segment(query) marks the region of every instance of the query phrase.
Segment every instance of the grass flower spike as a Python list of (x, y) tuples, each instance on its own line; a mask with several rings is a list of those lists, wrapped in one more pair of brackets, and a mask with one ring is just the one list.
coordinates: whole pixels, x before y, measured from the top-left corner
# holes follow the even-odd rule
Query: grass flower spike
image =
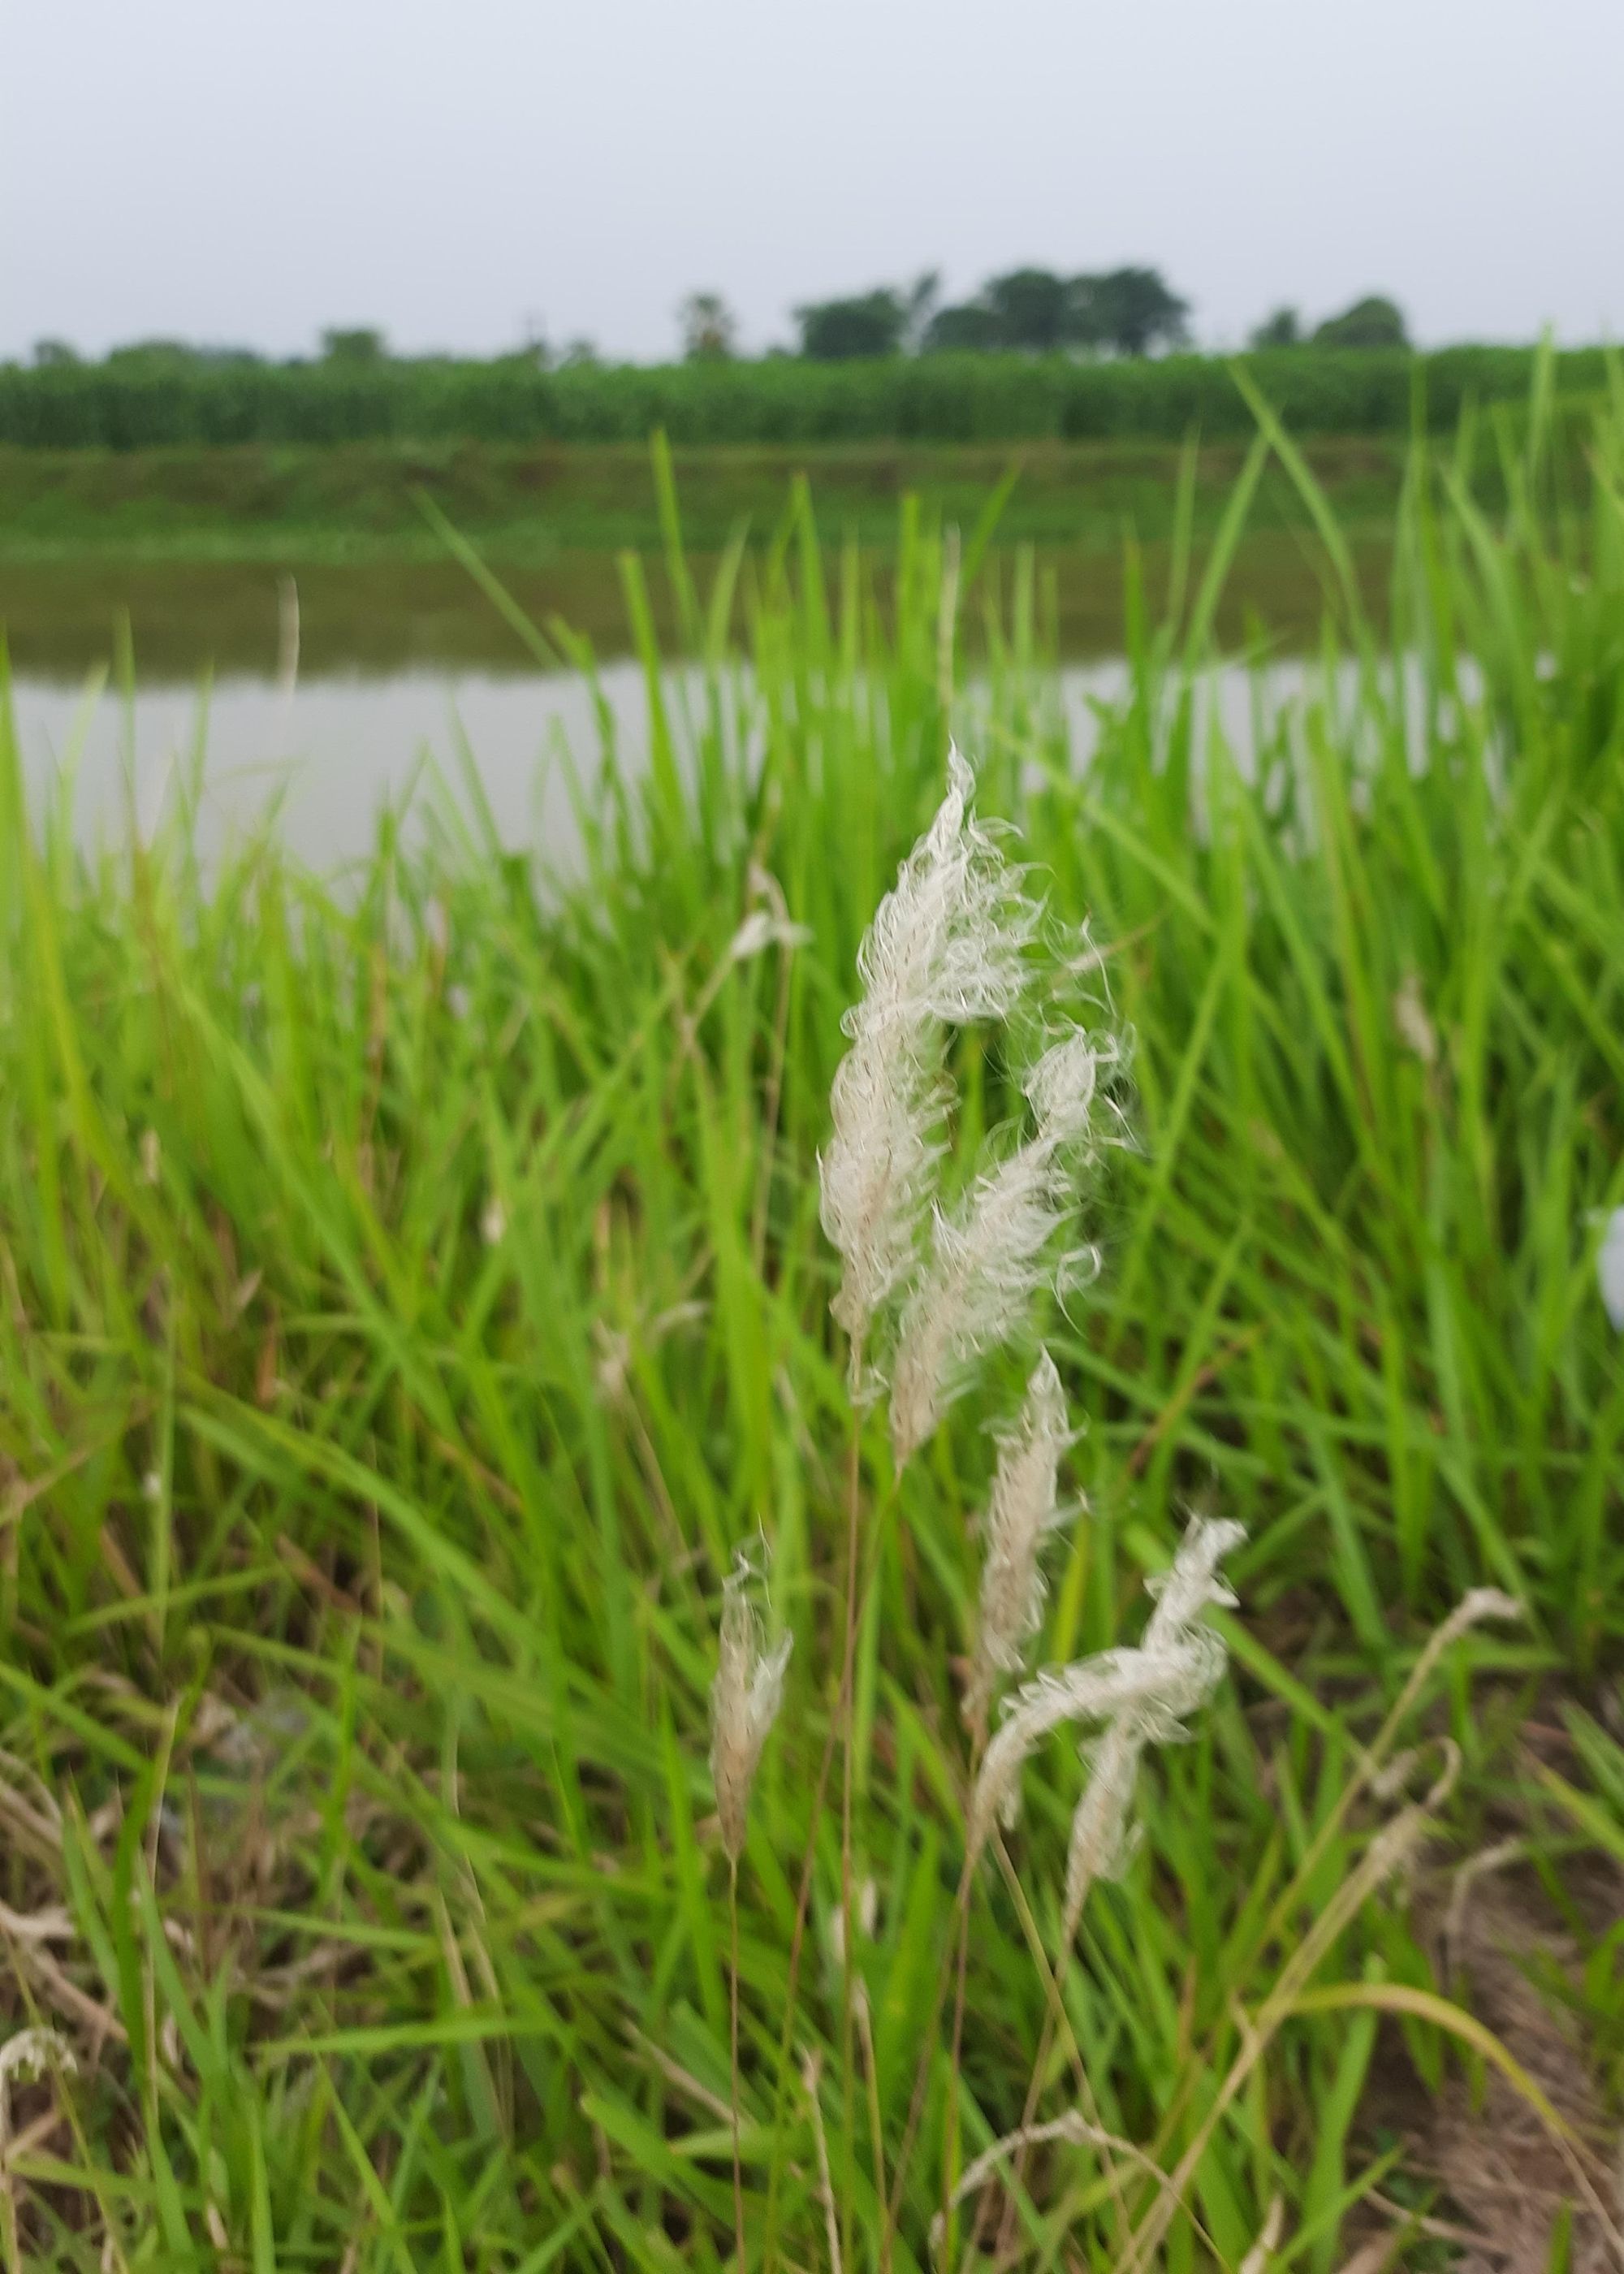
[(763, 1744), (779, 1710), (785, 1674), (793, 1640), (787, 1633), (773, 1649), (763, 1648), (760, 1621), (748, 1593), (755, 1575), (748, 1556), (742, 1550), (724, 1585), (718, 1668), (712, 1688), (713, 1731), (710, 1766), (724, 1844), (730, 1861), (736, 1864), (745, 1844), (750, 1790)]
[(1140, 1647), (1147, 1660), (1187, 1667), (1192, 1690), (1169, 1714), (1165, 1699), (1126, 1707), (1116, 1716), (1093, 1751), (1090, 1778), (1074, 1813), (1069, 1844), (1063, 1945), (1071, 1946), (1091, 1885), (1119, 1872), (1129, 1851), (1128, 1822), (1141, 1758), (1147, 1744), (1179, 1737), (1181, 1717), (1207, 1701), (1222, 1675), (1226, 1655), (1221, 1640), (1201, 1618), (1209, 1605), (1232, 1606), (1237, 1598), (1217, 1576), (1219, 1563), (1245, 1539), (1243, 1526), (1232, 1522), (1198, 1518), (1189, 1528), (1169, 1571), (1147, 1583), (1156, 1602)]
[(842, 1260), (842, 1279), (832, 1308), (852, 1343), (854, 1376), (870, 1323), (914, 1269), (940, 1142), (942, 1035), (946, 1026), (1008, 1015), (1027, 983), (1023, 955), (1036, 929), (1037, 909), (1021, 892), (1019, 875), (969, 815), (972, 772), (956, 749), (950, 751), (948, 794), (874, 916), (857, 958), (864, 991), (842, 1021), (852, 1045), (836, 1073), (831, 1093), (832, 1135), (819, 1162), (822, 1224)]
[(24, 2028), (0, 2044), (0, 2263), (8, 2269), (24, 2264), (11, 2165), (13, 2139), (11, 2094), (14, 2086), (41, 2080), (54, 2072), (63, 2077), (77, 2074), (78, 2065), (71, 2045), (58, 2031), (50, 2028)]
[(978, 1177), (958, 1209), (936, 1211), (932, 1258), (908, 1298), (899, 1332), (891, 1412), (893, 1452), (900, 1466), (935, 1429), (969, 1359), (1010, 1338), (1027, 1321), (1034, 1296), (1060, 1265), (1053, 1243), (1071, 1207), (1077, 1174), (1098, 1150), (1095, 1121), (1102, 1075), (1115, 1069), (1122, 1054), (1117, 1040), (1079, 1026), (1048, 1050), (1031, 1069), (1024, 1084), (1037, 1122), (1035, 1133), (1007, 1158)]
[(989, 1507), (977, 1642), (963, 1711), (972, 1725), (982, 1723), (1000, 1677), (1020, 1671), (1025, 1645), (1038, 1630), (1046, 1588), (1038, 1560), (1044, 1536), (1069, 1520), (1072, 1511), (1057, 1505), (1058, 1462), (1071, 1442), (1059, 1374), (1046, 1351), (1031, 1377), (1017, 1427), (1002, 1440)]
[[(1064, 1722), (1108, 1723), (1109, 1734), (1143, 1744), (1181, 1737), (1184, 1719), (1207, 1701), (1222, 1675), (1226, 1656), (1221, 1639), (1199, 1620), (1207, 1605), (1235, 1600), (1216, 1577), (1217, 1562), (1244, 1536), (1240, 1525), (1199, 1519), (1189, 1531), (1170, 1572), (1150, 1585), (1159, 1600), (1139, 1648), (1111, 1650), (1063, 1668), (1045, 1669), (1017, 1692), (1002, 1725), (989, 1745), (972, 1796), (966, 1847), (974, 1860), (996, 1820), (1012, 1824), (1019, 1806), (1019, 1776), (1023, 1763), (1044, 1736)], [(1101, 1783), (1099, 1760), (1073, 1824), (1073, 1855), (1078, 1849), (1077, 1821), (1100, 1825), (1096, 1853), (1117, 1855), (1132, 1778), (1113, 1768), (1090, 1816), (1090, 1796)]]
[(1003, 1722), (989, 1743), (972, 1794), (966, 1836), (966, 1859), (974, 1864), (996, 1822), (1011, 1826), (1019, 1813), (1020, 1769), (1044, 1736), (1066, 1722), (1101, 1723), (1132, 1709), (1162, 1730), (1172, 1730), (1207, 1694), (1213, 1676), (1209, 1653), (1187, 1647), (1154, 1658), (1144, 1649), (1112, 1649), (1064, 1667), (1045, 1668), (1016, 1693)]

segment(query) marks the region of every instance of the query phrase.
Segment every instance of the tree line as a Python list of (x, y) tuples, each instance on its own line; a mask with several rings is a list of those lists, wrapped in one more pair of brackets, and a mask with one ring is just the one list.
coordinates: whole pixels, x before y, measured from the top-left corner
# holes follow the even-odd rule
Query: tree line
[[(973, 297), (959, 304), (941, 304), (939, 275), (929, 272), (910, 287), (877, 286), (863, 293), (801, 305), (793, 311), (801, 357), (815, 361), (873, 359), (908, 353), (949, 352), (1104, 355), (1136, 358), (1188, 345), (1190, 305), (1154, 267), (1127, 266), (1110, 270), (1071, 275), (1026, 266), (988, 279)], [(1405, 348), (1410, 343), (1403, 312), (1388, 297), (1372, 294), (1309, 330), (1295, 307), (1280, 306), (1254, 329), (1250, 344), (1258, 348), (1312, 344), (1328, 347)], [(710, 291), (690, 294), (680, 311), (685, 355), (694, 360), (723, 360), (736, 353), (737, 325), (723, 296)]]
[[(856, 295), (801, 305), (793, 312), (801, 360), (830, 363), (950, 353), (1140, 358), (1188, 345), (1190, 306), (1155, 267), (1132, 266), (1075, 276), (1028, 266), (995, 275), (962, 303), (942, 303), (939, 275), (929, 272), (907, 287), (881, 286)], [(1370, 295), (1310, 329), (1294, 307), (1279, 307), (1253, 330), (1249, 344), (1257, 349), (1301, 346), (1407, 349), (1410, 343), (1403, 313), (1389, 297)], [(156, 338), (114, 349), (102, 366), (137, 378), (171, 372), (252, 367), (272, 360), (244, 348), (214, 348)], [(679, 316), (683, 358), (692, 362), (719, 363), (739, 359), (737, 320), (726, 299), (716, 291), (695, 291), (680, 303)], [(320, 361), (341, 370), (362, 373), (393, 360), (386, 335), (374, 328), (328, 328), (320, 336)], [(599, 359), (590, 342), (578, 338), (559, 350), (533, 338), (511, 358), (548, 370), (595, 365)], [(65, 372), (82, 366), (77, 350), (61, 340), (41, 340), (32, 352), (36, 369)], [(769, 350), (770, 360), (790, 351)]]

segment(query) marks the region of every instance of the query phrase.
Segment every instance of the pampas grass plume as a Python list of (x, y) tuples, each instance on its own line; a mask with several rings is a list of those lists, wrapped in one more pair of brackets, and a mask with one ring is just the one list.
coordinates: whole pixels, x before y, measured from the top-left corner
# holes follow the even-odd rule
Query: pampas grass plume
[(1004, 1161), (978, 1177), (959, 1209), (935, 1213), (933, 1253), (906, 1302), (898, 1337), (891, 1412), (893, 1451), (899, 1467), (933, 1432), (958, 1386), (955, 1378), (974, 1355), (1004, 1342), (1026, 1322), (1034, 1294), (1056, 1269), (1054, 1238), (1071, 1209), (1077, 1176), (1094, 1159), (1101, 1138), (1095, 1114), (1103, 1074), (1114, 1069), (1121, 1055), (1116, 1039), (1077, 1025), (1043, 1053), (1026, 1075), (1025, 1086), (1037, 1124), (1034, 1133)]
[(771, 1649), (763, 1647), (760, 1621), (749, 1593), (756, 1574), (743, 1550), (725, 1583), (718, 1669), (712, 1687), (712, 1741), (710, 1766), (725, 1850), (736, 1865), (745, 1845), (750, 1791), (764, 1743), (780, 1707), (785, 1673), (793, 1643), (788, 1633)]
[(1112, 1649), (1064, 1667), (1045, 1668), (1015, 1692), (1005, 1718), (988, 1746), (972, 1795), (966, 1832), (966, 1860), (973, 1865), (997, 1821), (1011, 1826), (1019, 1812), (1020, 1769), (1044, 1736), (1067, 1721), (1099, 1725), (1132, 1708), (1165, 1726), (1173, 1726), (1202, 1698), (1207, 1685), (1207, 1668), (1197, 1651), (1171, 1652), (1156, 1660), (1141, 1649)]
[(904, 863), (864, 938), (857, 961), (864, 991), (842, 1021), (852, 1045), (836, 1073), (831, 1093), (832, 1135), (819, 1162), (822, 1224), (842, 1261), (842, 1281), (831, 1308), (853, 1343), (853, 1373), (875, 1314), (913, 1271), (940, 1142), (942, 1033), (944, 1027), (1007, 1015), (1026, 988), (1025, 953), (1037, 926), (1037, 909), (1020, 892), (1019, 876), (968, 813), (974, 775), (956, 748), (949, 751), (949, 789), (929, 828)]
[(1226, 1656), (1221, 1639), (1201, 1620), (1209, 1605), (1232, 1606), (1237, 1599), (1218, 1576), (1218, 1566), (1245, 1538), (1244, 1528), (1234, 1522), (1199, 1518), (1190, 1525), (1169, 1571), (1147, 1583), (1155, 1602), (1140, 1648), (1153, 1662), (1181, 1661), (1189, 1667), (1192, 1690), (1169, 1719), (1163, 1701), (1128, 1707), (1114, 1718), (1093, 1751), (1089, 1779), (1074, 1812), (1069, 1842), (1065, 1891), (1064, 1942), (1070, 1948), (1089, 1891), (1095, 1879), (1117, 1876), (1130, 1853), (1129, 1817), (1146, 1745), (1181, 1736), (1180, 1718), (1207, 1702), (1222, 1676)]
[(1019, 1423), (1002, 1441), (989, 1506), (977, 1641), (964, 1705), (966, 1720), (977, 1724), (984, 1717), (1000, 1677), (1020, 1671), (1026, 1643), (1038, 1631), (1046, 1589), (1038, 1557), (1045, 1535), (1067, 1522), (1074, 1511), (1057, 1505), (1057, 1465), (1071, 1441), (1058, 1371), (1045, 1351), (1029, 1381)]

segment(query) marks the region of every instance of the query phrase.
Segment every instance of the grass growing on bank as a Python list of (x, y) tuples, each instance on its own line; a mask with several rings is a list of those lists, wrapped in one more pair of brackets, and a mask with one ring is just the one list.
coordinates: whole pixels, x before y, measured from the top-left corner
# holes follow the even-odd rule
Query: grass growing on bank
[[(523, 658), (421, 509), (425, 498), (457, 525), (538, 621), (560, 613), (603, 653), (625, 653), (629, 634), (616, 558), (622, 549), (658, 552), (664, 543), (661, 495), (644, 445), (540, 445), (455, 440), (49, 451), (0, 447), (0, 609), (19, 673), (78, 675), (104, 659), (114, 624), (127, 613), (147, 678), (273, 671), (278, 656), (282, 576), (296, 581), (305, 672), (512, 666)], [(671, 451), (693, 573), (708, 581), (741, 531), (771, 544), (797, 480), (807, 481), (819, 536), (832, 549), (856, 539), (883, 581), (902, 501), (915, 497), (926, 516), (974, 531), (998, 500), (983, 576), (996, 576), (1015, 545), (1034, 544), (1059, 599), (1051, 629), (1064, 655), (1116, 653), (1122, 642), (1119, 566), (1124, 540), (1141, 546), (1152, 581), (1200, 568), (1220, 538), (1248, 446), (1244, 439), (1199, 440), (1181, 440), (680, 445)], [(1256, 621), (1299, 645), (1318, 631), (1317, 538), (1298, 485), (1275, 463), (1264, 467), (1226, 571), (1215, 626), (1234, 644)], [(1395, 435), (1319, 437), (1302, 445), (1319, 491), (1337, 515), (1372, 621), (1380, 621), (1409, 454)], [(1528, 407), (1500, 403), (1475, 422), (1460, 450), (1484, 501), (1502, 501), (1505, 453), (1519, 454)], [(1583, 436), (1568, 419), (1549, 457), (1552, 509), (1582, 516), (1587, 497)], [(985, 594), (966, 587), (960, 606), (970, 654), (977, 652)], [(679, 614), (658, 582), (650, 603), (664, 640), (680, 640)]]
[[(1598, 425), (1583, 532), (1545, 510), (1544, 426), (1506, 468), (1502, 513), (1417, 464), (1400, 517), (1390, 624), (1378, 649), (1327, 515), (1323, 665), (1295, 705), (1259, 690), (1244, 767), (1200, 691), (1225, 561), (1277, 429), (1244, 470), (1200, 578), (1150, 591), (1125, 564), (1131, 687), (1080, 772), (1065, 742), (1030, 580), (982, 628), (990, 668), (955, 692), (974, 561), (904, 514), (890, 606), (805, 519), (696, 591), (676, 542), (663, 566), (696, 672), (662, 679), (642, 570), (626, 593), (650, 688), (650, 765), (582, 796), (584, 876), (547, 885), (492, 840), (473, 771), (399, 816), (347, 878), (318, 878), (279, 847), (274, 822), (205, 870), (184, 778), (155, 836), (87, 859), (63, 793), (32, 802), (0, 751), (0, 1942), (6, 2026), (50, 2025), (78, 2057), (10, 2097), (0, 2248), (30, 2264), (380, 2270), (715, 2267), (733, 2255), (727, 1872), (706, 1766), (714, 1634), (724, 1576), (759, 1525), (778, 1615), (795, 1629), (739, 1875), (742, 2192), (752, 2265), (929, 2263), (930, 2223), (958, 2173), (1021, 2117), (1034, 2054), (1049, 2127), (992, 2231), (1034, 2266), (1282, 2262), (1327, 2274), (1373, 2231), (1409, 2263), (1504, 2214), (1457, 2144), (1491, 2127), (1495, 2169), (1575, 2253), (1595, 2248), (1616, 2142), (1624, 1753), (1609, 1733), (1620, 1634), (1617, 1349), (1594, 1290), (1595, 1213), (1623, 1201), (1619, 990), (1624, 985), (1624, 440)], [(846, 2029), (840, 1810), (817, 1803), (844, 1645), (846, 1354), (830, 1324), (817, 1155), (858, 938), (940, 792), (949, 719), (981, 758), (981, 802), (1019, 821), (1058, 922), (1088, 917), (1134, 1035), (1136, 1152), (1113, 1156), (1098, 1226), (1107, 1266), (1048, 1326), (1094, 1513), (1065, 1537), (1040, 1654), (1058, 1661), (1136, 1634), (1192, 1500), (1242, 1524), (1230, 1672), (1192, 1742), (1147, 1768), (1143, 1841), (1051, 1990), (1074, 1751), (1054, 1743), (974, 1895), (960, 2060), (936, 1990), (954, 1944), (967, 1758), (959, 1705), (995, 1450), (982, 1425), (1019, 1401), (1014, 1353), (896, 1480), (882, 1415), (861, 1436), (859, 1513), (879, 1547), (855, 1633), (851, 1871), (854, 2027)], [(1002, 1053), (974, 1029), (956, 1046), (955, 1162), (1018, 1103)], [(1522, 1626), (1425, 1639), (1468, 1588), (1490, 1585), (1526, 1607)], [(1425, 1742), (1407, 1789), (1440, 1788), (1424, 1823), (1363, 1749)], [(1513, 1917), (1533, 1995), (1474, 1929)], [(753, 907), (808, 928), (734, 953)]]
[[(36, 565), (60, 561), (257, 562), (376, 566), (443, 562), (444, 552), (417, 503), (426, 493), (496, 565), (545, 568), (563, 554), (661, 547), (660, 498), (645, 444), (532, 446), (455, 440), (430, 446), (366, 441), (342, 445), (196, 447), (124, 451), (0, 449), (0, 561)], [(719, 553), (745, 524), (760, 538), (778, 525), (792, 481), (804, 475), (823, 540), (891, 547), (901, 500), (916, 495), (931, 513), (971, 530), (1002, 483), (1009, 483), (998, 524), (1004, 540), (1064, 544), (1116, 557), (1125, 526), (1147, 543), (1171, 538), (1186, 456), (1190, 525), (1206, 541), (1216, 531), (1246, 454), (1244, 439), (1189, 450), (1178, 441), (715, 446), (679, 448), (673, 454), (688, 549)], [(1317, 480), (1345, 523), (1390, 530), (1406, 467), (1400, 437), (1333, 438), (1307, 446)], [(1301, 528), (1301, 499), (1276, 467), (1267, 471), (1250, 519), (1251, 531)]]
[[(661, 499), (645, 447), (583, 444), (540, 448), (458, 441), (64, 451), (0, 448), (0, 610), (19, 674), (79, 675), (105, 657), (113, 624), (127, 612), (147, 678), (272, 671), (276, 665), (282, 576), (296, 582), (305, 673), (434, 667), (513, 668), (525, 659), (421, 510), (425, 496), (469, 538), (538, 620), (561, 613), (605, 654), (625, 653), (629, 636), (617, 553), (662, 547)], [(995, 498), (1002, 500), (984, 575), (996, 575), (1016, 544), (1034, 544), (1060, 597), (1057, 640), (1067, 655), (1114, 652), (1122, 638), (1118, 568), (1126, 531), (1162, 563), (1184, 545), (1203, 554), (1215, 541), (1246, 452), (1244, 442), (1183, 446), (1157, 442), (930, 446), (883, 444), (680, 448), (672, 453), (693, 573), (708, 582), (741, 531), (771, 543), (798, 478), (807, 480), (819, 535), (832, 549), (855, 538), (884, 579), (902, 501), (914, 496), (926, 515), (974, 531)], [(1312, 533), (1294, 486), (1277, 467), (1266, 471), (1228, 580), (1222, 628), (1237, 638), (1252, 615), (1298, 641), (1313, 636), (1319, 601), (1305, 561)], [(1381, 436), (1312, 444), (1310, 460), (1354, 547), (1366, 597), (1378, 606), (1406, 465), (1402, 445)], [(650, 598), (663, 639), (680, 639), (680, 616), (658, 583)], [(983, 605), (980, 590), (965, 593), (966, 631), (974, 643)], [(1492, 471), (1494, 449), (1485, 432), (1483, 471)]]

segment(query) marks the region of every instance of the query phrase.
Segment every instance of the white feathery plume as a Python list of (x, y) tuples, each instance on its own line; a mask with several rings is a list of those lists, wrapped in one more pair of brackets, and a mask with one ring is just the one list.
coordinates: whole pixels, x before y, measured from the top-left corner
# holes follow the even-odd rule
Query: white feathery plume
[(726, 949), (727, 959), (734, 963), (750, 960), (774, 945), (791, 951), (809, 943), (814, 936), (808, 926), (776, 915), (765, 908), (757, 907), (747, 913)]
[(1053, 1360), (1045, 1350), (1030, 1380), (1017, 1427), (1002, 1439), (989, 1504), (976, 1648), (962, 1710), (973, 1724), (986, 1713), (1000, 1675), (1019, 1672), (1026, 1644), (1038, 1630), (1046, 1591), (1038, 1555), (1045, 1535), (1069, 1521), (1075, 1510), (1057, 1505), (1057, 1465), (1074, 1436), (1067, 1428), (1064, 1390)]
[(16, 2081), (33, 2082), (44, 2076), (53, 2067), (72, 2075), (78, 2067), (71, 2046), (62, 2034), (52, 2028), (34, 2028), (19, 2030), (0, 2044), (0, 2091)]
[(947, 1026), (1008, 1015), (1026, 988), (1025, 951), (1036, 929), (1039, 911), (1021, 892), (1019, 874), (969, 816), (972, 771), (954, 746), (949, 752), (949, 789), (930, 826), (902, 865), (895, 885), (876, 911), (857, 958), (864, 991), (842, 1020), (852, 1046), (837, 1071), (831, 1092), (832, 1133), (819, 1163), (823, 1225), (843, 1263), (842, 1282), (831, 1308), (853, 1343), (853, 1367), (871, 1321), (914, 1267), (932, 1171), (940, 1151), (942, 1030)]
[(57, 2030), (48, 2027), (18, 2030), (0, 2045), (0, 2259), (8, 2266), (23, 2263), (19, 2247), (19, 2226), (9, 2165), (12, 2142), (11, 2094), (14, 2084), (41, 2080), (53, 2071), (63, 2076), (75, 2074), (78, 2066), (71, 2045)]
[[(11, 2138), (11, 2091), (14, 2084), (40, 2081), (54, 2070), (65, 2077), (77, 2073), (77, 2061), (71, 2047), (61, 2032), (49, 2027), (22, 2029), (0, 2044), (0, 2155), (10, 2148)], [(0, 2216), (10, 2210), (4, 2189), (0, 2187)]]
[[(1157, 1707), (1148, 1714), (1131, 1706), (1116, 1716), (1093, 1750), (1089, 1779), (1073, 1816), (1068, 1853), (1063, 1945), (1071, 1948), (1090, 1887), (1096, 1879), (1115, 1877), (1123, 1870), (1131, 1851), (1128, 1820), (1143, 1752), (1150, 1742), (1169, 1742), (1185, 1734)], [(1206, 1703), (1222, 1676), (1226, 1657), (1222, 1643), (1200, 1616), (1209, 1605), (1233, 1606), (1237, 1598), (1218, 1576), (1218, 1564), (1245, 1539), (1243, 1526), (1232, 1522), (1198, 1517), (1189, 1527), (1170, 1570), (1147, 1582), (1155, 1603), (1140, 1646), (1152, 1660), (1188, 1659), (1197, 1683), (1195, 1693), (1177, 1709), (1178, 1717)]]
[(1122, 1057), (1117, 1037), (1078, 1026), (1044, 1052), (1028, 1072), (1024, 1086), (1038, 1126), (1034, 1134), (1002, 1162), (979, 1175), (957, 1210), (935, 1210), (933, 1256), (910, 1292), (899, 1329), (891, 1412), (893, 1451), (898, 1466), (930, 1435), (955, 1390), (954, 1377), (975, 1354), (1007, 1340), (1026, 1319), (1032, 1298), (1056, 1267), (1052, 1240), (1070, 1211), (1077, 1171), (1092, 1161), (1102, 1140), (1096, 1124), (1101, 1096), (1101, 1078), (1114, 1070)]
[[(972, 1793), (966, 1832), (966, 1863), (973, 1867), (996, 1820), (1011, 1826), (1019, 1811), (1020, 1767), (1042, 1738), (1064, 1722), (1108, 1722), (1130, 1708), (1143, 1715), (1149, 1728), (1171, 1732), (1207, 1694), (1214, 1679), (1209, 1652), (1197, 1644), (1189, 1644), (1154, 1657), (1145, 1649), (1112, 1649), (1062, 1668), (1046, 1668), (1016, 1691), (1002, 1724), (988, 1746)], [(1221, 1668), (1222, 1654), (1214, 1637), (1204, 1638), (1217, 1649)]]
[(780, 1708), (785, 1672), (793, 1644), (787, 1633), (773, 1649), (763, 1648), (760, 1622), (748, 1592), (756, 1574), (742, 1548), (725, 1584), (718, 1668), (711, 1692), (713, 1731), (710, 1766), (724, 1845), (730, 1860), (736, 1864), (744, 1849), (750, 1790), (765, 1739)]

